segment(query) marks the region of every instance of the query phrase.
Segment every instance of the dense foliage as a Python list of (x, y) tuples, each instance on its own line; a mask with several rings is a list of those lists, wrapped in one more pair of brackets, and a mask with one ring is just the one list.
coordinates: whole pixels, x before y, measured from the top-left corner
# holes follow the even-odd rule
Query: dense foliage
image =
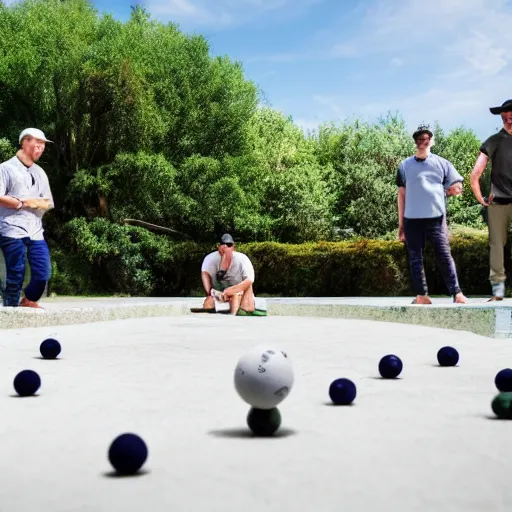
[[(159, 23), (140, 7), (134, 8), (127, 23), (98, 13), (87, 0), (28, 0), (0, 8), (0, 160), (13, 156), (19, 131), (29, 125), (43, 129), (56, 144), (49, 145), (40, 163), (49, 174), (57, 208), (45, 217), (48, 237), (54, 257), (54, 289), (64, 292), (101, 291), (152, 294), (182, 293), (185, 273), (197, 263), (191, 255), (194, 242), (209, 248), (219, 233), (230, 231), (239, 241), (294, 243), (341, 240), (348, 238), (396, 238), (397, 221), (395, 176), (398, 163), (413, 152), (412, 139), (399, 115), (388, 115), (374, 124), (356, 120), (322, 125), (316, 133), (306, 134), (288, 117), (262, 104), (256, 85), (245, 78), (242, 65), (225, 57), (211, 57), (208, 42), (201, 36), (183, 34), (176, 25)], [(449, 199), (449, 221), (481, 228), (482, 220), (467, 179), (481, 144), (473, 132), (462, 127), (446, 134), (437, 126), (435, 152), (451, 160), (467, 180), (464, 196)], [(134, 218), (176, 229), (183, 234), (181, 242), (121, 225), (125, 218)]]

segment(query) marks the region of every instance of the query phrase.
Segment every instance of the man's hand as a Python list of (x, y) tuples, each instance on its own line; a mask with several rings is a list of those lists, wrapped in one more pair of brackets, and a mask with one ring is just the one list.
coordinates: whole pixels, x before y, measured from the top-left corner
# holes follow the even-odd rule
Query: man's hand
[(403, 226), (399, 226), (398, 233), (399, 240), (402, 242), (405, 242), (405, 233), (404, 228)]
[(463, 189), (462, 183), (458, 182), (450, 186), (446, 191), (446, 195), (449, 196), (457, 196), (462, 195)]
[(23, 200), (23, 206), (24, 208), (33, 209), (46, 210), (50, 208), (51, 204), (49, 200), (48, 199), (36, 198), (29, 198)]

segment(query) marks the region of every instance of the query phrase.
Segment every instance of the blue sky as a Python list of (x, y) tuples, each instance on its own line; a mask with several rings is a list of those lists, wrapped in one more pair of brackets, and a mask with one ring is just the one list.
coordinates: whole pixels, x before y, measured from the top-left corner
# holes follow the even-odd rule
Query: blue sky
[[(501, 119), (490, 114), (488, 109), (512, 97), (512, 69), (510, 63), (512, 43), (512, 0), (145, 0), (142, 5), (158, 20), (177, 22), (185, 33), (202, 33), (210, 43), (212, 54), (226, 55), (243, 62), (246, 76), (258, 84), (269, 104), (289, 115), (305, 129), (313, 129), (321, 122), (342, 120), (356, 116), (369, 121), (389, 112), (400, 112), (411, 131), (417, 123), (438, 121), (446, 131), (462, 125), (474, 130), (480, 138), (485, 138), (501, 126)], [(130, 2), (115, 0), (95, 0), (96, 6), (124, 19), (128, 14)]]

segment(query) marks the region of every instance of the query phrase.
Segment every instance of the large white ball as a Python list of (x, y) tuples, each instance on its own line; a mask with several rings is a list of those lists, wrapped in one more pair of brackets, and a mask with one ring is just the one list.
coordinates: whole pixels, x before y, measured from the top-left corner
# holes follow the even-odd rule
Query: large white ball
[(241, 357), (235, 369), (234, 378), (235, 389), (241, 398), (254, 408), (263, 409), (270, 409), (275, 407), (285, 399), (291, 391), (294, 380), (294, 374), (291, 362), (287, 354), (276, 348), (265, 345), (259, 345), (251, 349)]

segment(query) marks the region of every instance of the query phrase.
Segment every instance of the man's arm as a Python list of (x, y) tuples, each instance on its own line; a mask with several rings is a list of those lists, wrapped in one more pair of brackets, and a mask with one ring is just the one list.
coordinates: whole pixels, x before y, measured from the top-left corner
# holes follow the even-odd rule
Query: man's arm
[(22, 201), (18, 198), (6, 195), (0, 197), (0, 206), (12, 209), (20, 209), (23, 205)]
[(223, 292), (224, 295), (229, 296), (242, 292), (245, 293), (246, 290), (249, 289), (253, 282), (251, 279), (247, 278), (246, 279), (239, 283), (239, 284), (226, 288)]
[(473, 169), (471, 174), (470, 181), (471, 187), (476, 198), (478, 202), (484, 206), (488, 206), (483, 197), (481, 191), (480, 183), (480, 179), (482, 175), (486, 168), (487, 164), (489, 160), (488, 156), (484, 152), (480, 152)]
[(398, 212), (399, 222), (399, 237), (403, 242), (404, 234), (404, 222), (405, 200), (405, 187), (399, 187), (397, 197)]
[(209, 273), (205, 271), (201, 271), (201, 276), (202, 282), (206, 295), (209, 296), (212, 288), (212, 281), (211, 277)]

